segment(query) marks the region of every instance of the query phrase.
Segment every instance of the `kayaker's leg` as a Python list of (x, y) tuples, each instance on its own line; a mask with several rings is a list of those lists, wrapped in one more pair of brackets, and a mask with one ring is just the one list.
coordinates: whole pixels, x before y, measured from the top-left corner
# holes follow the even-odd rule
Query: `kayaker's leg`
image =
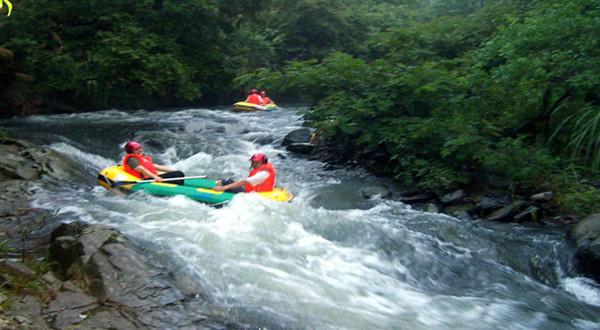
[[(159, 176), (165, 179), (168, 178), (172, 178), (183, 177), (186, 175), (181, 171), (174, 171), (170, 172), (165, 172)], [(184, 185), (184, 180), (177, 180), (175, 181), (169, 181), (168, 183), (176, 184), (179, 185)]]
[[(219, 186), (220, 185), (226, 185), (234, 182), (236, 181), (230, 178), (226, 178), (226, 179), (219, 180), (220, 182)], [(235, 188), (226, 190), (226, 192), (237, 193), (244, 192), (244, 188), (242, 187), (238, 187), (240, 188)]]

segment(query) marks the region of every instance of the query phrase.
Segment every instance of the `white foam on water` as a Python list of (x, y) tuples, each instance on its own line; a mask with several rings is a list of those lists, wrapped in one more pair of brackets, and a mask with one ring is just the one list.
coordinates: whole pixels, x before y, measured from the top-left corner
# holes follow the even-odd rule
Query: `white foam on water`
[[(55, 210), (61, 221), (80, 221), (114, 226), (125, 235), (178, 270), (186, 272), (204, 284), (216, 304), (241, 322), (260, 328), (327, 329), (502, 329), (561, 328), (572, 326), (587, 329), (598, 327), (599, 288), (588, 279), (562, 277), (559, 287), (552, 287), (535, 279), (526, 271), (531, 249), (538, 249), (539, 258), (552, 258), (542, 253), (546, 246), (561, 246), (562, 235), (521, 231), (510, 225), (496, 224), (488, 225), (415, 210), (407, 205), (378, 197), (367, 200), (360, 194), (361, 185), (377, 181), (361, 172), (350, 169), (333, 170), (325, 168), (324, 164), (290, 154), (279, 144), (286, 133), (301, 126), (300, 116), (293, 111), (247, 114), (200, 109), (171, 112), (131, 112), (109, 111), (91, 114), (37, 117), (31, 120), (47, 123), (76, 121), (81, 126), (87, 121), (130, 123), (134, 127), (127, 129), (138, 136), (170, 141), (155, 156), (189, 175), (207, 175), (215, 179), (227, 174), (240, 178), (248, 174), (249, 155), (257, 152), (266, 153), (278, 169), (277, 183), (296, 195), (291, 203), (273, 202), (251, 194), (239, 194), (225, 207), (217, 208), (180, 197), (159, 197), (140, 192), (128, 195), (117, 195), (101, 187), (69, 184), (47, 188), (35, 195), (34, 206)], [(118, 160), (63, 142), (50, 145), (57, 151), (85, 167), (92, 182), (100, 169), (114, 165)], [(141, 130), (158, 121), (170, 125), (168, 130)], [(117, 141), (100, 141), (106, 145), (119, 145), (130, 137)], [(335, 203), (348, 197), (356, 198), (356, 203)], [(549, 269), (550, 276), (561, 273)]]
[(566, 291), (571, 293), (579, 299), (589, 304), (596, 306), (600, 306), (600, 285), (592, 280), (587, 278), (579, 277), (575, 278), (566, 278), (561, 282)]

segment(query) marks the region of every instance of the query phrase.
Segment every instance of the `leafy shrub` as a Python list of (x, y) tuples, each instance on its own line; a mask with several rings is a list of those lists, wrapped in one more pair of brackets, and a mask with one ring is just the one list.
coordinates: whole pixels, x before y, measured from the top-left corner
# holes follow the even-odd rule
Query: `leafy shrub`
[(503, 138), (496, 146), (496, 150), (484, 158), (483, 164), (494, 169), (497, 173), (517, 182), (521, 183), (524, 187), (531, 188), (542, 181), (549, 180), (551, 175), (556, 172), (559, 160), (551, 155), (549, 151), (543, 147), (526, 144), (524, 136), (518, 138)]
[(598, 179), (599, 174), (597, 171), (579, 167), (573, 165), (569, 165), (562, 171), (553, 176), (553, 185), (558, 193), (556, 197), (558, 206), (565, 212), (579, 216), (585, 216), (594, 213), (600, 212), (600, 182)]

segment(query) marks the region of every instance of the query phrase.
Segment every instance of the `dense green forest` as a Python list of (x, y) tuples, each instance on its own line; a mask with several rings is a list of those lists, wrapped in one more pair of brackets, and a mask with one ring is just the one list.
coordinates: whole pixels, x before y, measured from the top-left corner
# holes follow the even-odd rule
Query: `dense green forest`
[(183, 0), (89, 1), (12, 0), (12, 15), (6, 16), (6, 5), (0, 13), (0, 116), (106, 109), (158, 108), (226, 104), (238, 101), (250, 87), (265, 88), (279, 103), (303, 101), (311, 105), (306, 115), (325, 141), (345, 148), (348, 157), (375, 171), (439, 194), (459, 188), (484, 184), (493, 177), (507, 181), (506, 188), (514, 194), (547, 189), (559, 192), (559, 207), (577, 213), (597, 211), (600, 204), (598, 170), (600, 166), (600, 4), (599, 0), (265, 0)]

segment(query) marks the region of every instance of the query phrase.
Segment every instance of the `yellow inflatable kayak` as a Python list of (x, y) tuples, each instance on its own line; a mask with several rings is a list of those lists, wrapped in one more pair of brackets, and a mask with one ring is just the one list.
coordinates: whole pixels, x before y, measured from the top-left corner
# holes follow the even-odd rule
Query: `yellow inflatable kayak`
[(238, 102), (234, 104), (233, 105), (233, 110), (236, 111), (267, 111), (274, 110), (278, 107), (274, 104), (270, 104), (266, 106), (263, 106), (252, 103), (244, 102)]

